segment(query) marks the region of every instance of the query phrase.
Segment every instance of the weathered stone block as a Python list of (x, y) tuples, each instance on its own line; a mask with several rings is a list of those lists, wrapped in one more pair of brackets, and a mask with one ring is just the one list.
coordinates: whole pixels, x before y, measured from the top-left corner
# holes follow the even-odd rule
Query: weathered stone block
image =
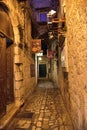
[(22, 56), (18, 55), (15, 55), (14, 58), (14, 63), (18, 64), (21, 63), (22, 63)]
[(15, 80), (18, 81), (23, 80), (23, 72), (16, 72), (15, 75)]

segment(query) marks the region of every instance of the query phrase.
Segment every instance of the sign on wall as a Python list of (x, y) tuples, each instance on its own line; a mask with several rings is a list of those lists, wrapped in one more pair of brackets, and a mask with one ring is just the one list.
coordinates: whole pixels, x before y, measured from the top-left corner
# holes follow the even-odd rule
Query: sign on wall
[(52, 50), (47, 50), (47, 57), (50, 58), (54, 58), (54, 51)]
[(35, 53), (42, 51), (41, 50), (41, 39), (33, 39), (32, 42), (32, 52)]

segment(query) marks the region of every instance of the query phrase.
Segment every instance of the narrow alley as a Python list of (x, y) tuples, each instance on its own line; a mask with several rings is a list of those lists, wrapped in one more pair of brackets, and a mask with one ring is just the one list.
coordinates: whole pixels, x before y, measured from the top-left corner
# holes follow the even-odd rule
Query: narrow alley
[(63, 101), (60, 93), (57, 87), (55, 87), (53, 83), (49, 81), (40, 81), (36, 89), (35, 90), (27, 100), (27, 102), (21, 109), (14, 117), (13, 119), (8, 126), (6, 130), (73, 130), (72, 124), (69, 116), (67, 112)]
[(0, 0), (0, 130), (87, 130), (87, 0)]

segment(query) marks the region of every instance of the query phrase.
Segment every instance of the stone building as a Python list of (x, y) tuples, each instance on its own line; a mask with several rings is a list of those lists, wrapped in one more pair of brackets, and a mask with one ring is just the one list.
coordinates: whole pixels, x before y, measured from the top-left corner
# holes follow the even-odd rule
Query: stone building
[(31, 45), (32, 37), (34, 37), (32, 31), (32, 24), (34, 28), (32, 14), (28, 1), (12, 0), (0, 0), (0, 127), (3, 127), (10, 119), (14, 113), (18, 110), (20, 106), (24, 104), (27, 97), (33, 90), (36, 84), (35, 75), (35, 73), (34, 72), (32, 76), (31, 71), (32, 70), (35, 72), (34, 57), (31, 51)]
[[(61, 6), (60, 7), (59, 16), (57, 17), (61, 18), (65, 17), (66, 21), (66, 26), (67, 30), (65, 34), (65, 41), (62, 47), (64, 48), (59, 47), (59, 62), (60, 60), (58, 71), (58, 81), (59, 87), (61, 90), (62, 95), (65, 102), (65, 104), (70, 115), (72, 120), (73, 125), (75, 130), (86, 130), (87, 128), (87, 36), (86, 38), (87, 30), (87, 21), (86, 17), (87, 11), (87, 1), (81, 0), (61, 0), (60, 3)], [(66, 51), (64, 53), (64, 50), (68, 50)], [(61, 54), (62, 56), (62, 61), (61, 58)], [(67, 49), (64, 49), (65, 48)], [(65, 64), (62, 64), (63, 63)]]

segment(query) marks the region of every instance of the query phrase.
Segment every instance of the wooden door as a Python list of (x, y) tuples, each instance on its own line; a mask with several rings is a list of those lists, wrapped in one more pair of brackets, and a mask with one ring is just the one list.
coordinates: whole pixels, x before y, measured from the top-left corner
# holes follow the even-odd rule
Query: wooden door
[(0, 117), (4, 115), (6, 111), (6, 39), (5, 38), (1, 38), (0, 36)]
[(14, 95), (13, 82), (13, 45), (9, 45), (11, 46), (7, 46), (6, 51), (6, 61), (7, 75), (7, 96), (6, 100), (7, 104), (12, 103), (14, 100)]

